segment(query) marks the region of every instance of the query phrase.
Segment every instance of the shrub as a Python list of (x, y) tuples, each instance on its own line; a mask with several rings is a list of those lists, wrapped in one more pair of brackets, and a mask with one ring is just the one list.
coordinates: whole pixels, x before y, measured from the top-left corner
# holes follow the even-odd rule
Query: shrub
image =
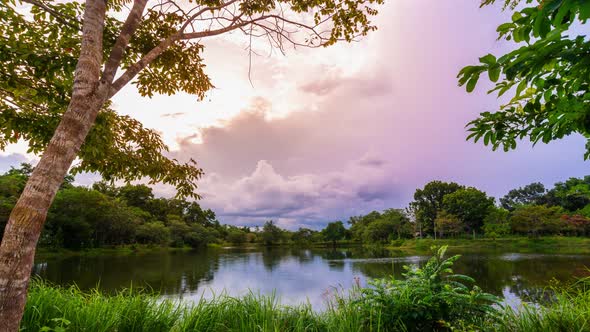
[(380, 279), (370, 282), (371, 287), (358, 289), (359, 297), (350, 303), (361, 311), (361, 316), (375, 324), (376, 320), (380, 326), (376, 330), (389, 331), (426, 331), (445, 330), (450, 328), (481, 327), (487, 316), (496, 311), (493, 305), (499, 303), (499, 298), (483, 292), (478, 286), (469, 287), (464, 283), (474, 283), (473, 279), (463, 275), (453, 274), (451, 267), (460, 256), (444, 258), (446, 247), (441, 247), (433, 257), (421, 268), (414, 266), (406, 267), (406, 271), (403, 275), (404, 279), (399, 280), (392, 277), (385, 279)]

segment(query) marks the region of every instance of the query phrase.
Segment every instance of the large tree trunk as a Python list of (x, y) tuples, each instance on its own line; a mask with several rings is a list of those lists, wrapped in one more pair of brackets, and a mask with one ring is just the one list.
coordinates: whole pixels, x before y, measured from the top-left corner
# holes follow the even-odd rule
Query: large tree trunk
[(0, 332), (14, 332), (18, 331), (26, 300), (27, 290), (37, 243), (49, 208), (62, 182), (95, 120), (98, 112), (104, 103), (108, 88), (99, 82), (102, 59), (102, 38), (106, 6), (104, 0), (87, 0), (84, 15), (81, 50), (74, 78), (74, 85), (71, 101), (58, 127), (29, 180), (24, 190), (10, 215), (0, 247)]

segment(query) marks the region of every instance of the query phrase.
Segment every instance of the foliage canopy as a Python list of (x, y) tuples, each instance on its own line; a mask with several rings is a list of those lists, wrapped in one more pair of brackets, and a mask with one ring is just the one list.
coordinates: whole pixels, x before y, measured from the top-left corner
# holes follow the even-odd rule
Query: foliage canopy
[[(517, 141), (527, 137), (535, 144), (539, 142), (547, 143), (575, 133), (580, 134), (587, 139), (585, 159), (590, 158), (590, 56), (590, 42), (587, 37), (579, 34), (579, 28), (585, 26), (590, 16), (590, 2), (583, 0), (504, 0), (504, 8), (514, 11), (511, 21), (498, 26), (499, 39), (511, 40), (520, 46), (514, 50), (499, 57), (489, 54), (479, 58), (480, 64), (464, 67), (458, 74), (459, 85), (464, 86), (468, 92), (473, 92), (481, 76), (487, 72), (488, 79), (496, 85), (487, 93), (496, 93), (499, 98), (508, 93), (511, 99), (496, 112), (482, 112), (479, 117), (468, 124), (469, 135), (467, 139), (472, 139), (476, 142), (483, 138), (484, 145), (490, 145), (495, 149), (502, 147), (505, 151), (516, 148)], [(492, 4), (495, 0), (483, 0), (482, 6)]]

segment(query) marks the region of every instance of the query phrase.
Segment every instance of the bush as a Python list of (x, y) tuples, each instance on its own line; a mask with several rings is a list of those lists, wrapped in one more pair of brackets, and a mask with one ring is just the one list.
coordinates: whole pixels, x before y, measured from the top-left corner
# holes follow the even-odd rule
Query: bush
[(473, 279), (463, 275), (453, 274), (451, 267), (460, 256), (444, 258), (446, 247), (441, 247), (435, 256), (430, 259), (422, 269), (416, 266), (406, 267), (403, 280), (397, 280), (393, 276), (387, 279), (378, 279), (370, 282), (371, 287), (359, 289), (359, 297), (350, 303), (359, 309), (362, 316), (374, 323), (376, 319), (380, 325), (379, 329), (383, 331), (428, 331), (445, 330), (451, 328), (460, 328), (481, 327), (489, 314), (495, 312), (493, 305), (499, 303), (499, 298), (483, 292), (478, 286), (468, 287), (464, 283), (474, 283)]
[(161, 222), (150, 222), (137, 227), (136, 237), (139, 243), (146, 244), (150, 244), (167, 245), (170, 240), (170, 230)]
[(524, 234), (535, 237), (548, 234), (555, 234), (563, 229), (563, 223), (560, 219), (562, 212), (560, 207), (549, 207), (542, 205), (535, 205), (521, 207), (515, 210), (510, 218), (511, 227), (513, 232), (519, 234)]

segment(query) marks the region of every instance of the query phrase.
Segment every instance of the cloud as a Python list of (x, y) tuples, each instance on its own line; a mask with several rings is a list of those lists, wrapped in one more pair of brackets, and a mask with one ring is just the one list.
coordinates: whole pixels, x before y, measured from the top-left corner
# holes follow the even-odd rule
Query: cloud
[(18, 167), (22, 163), (31, 163), (31, 159), (26, 156), (22, 154), (14, 153), (9, 153), (11, 154), (4, 155), (0, 155), (0, 172), (4, 172), (8, 171), (11, 167)]
[(480, 188), (497, 197), (516, 187), (538, 180), (550, 185), (569, 176), (583, 176), (588, 170), (582, 158), (584, 139), (576, 136), (548, 145), (539, 145), (534, 148), (524, 141), (514, 153), (493, 152), (487, 147), (466, 141), (465, 124), (482, 111), (497, 109), (500, 102), (482, 90), (470, 95), (457, 86), (456, 75), (460, 68), (471, 63), (487, 52), (504, 52), (507, 46), (495, 41), (495, 26), (507, 19), (497, 13), (478, 9), (477, 3), (465, 2), (461, 7), (453, 3), (424, 1), (394, 2), (383, 10), (378, 23), (380, 31), (331, 58), (324, 52), (320, 61), (315, 58), (290, 57), (286, 65), (278, 61), (269, 65), (269, 73), (256, 72), (263, 86), (250, 100), (250, 105), (218, 125), (195, 128), (193, 134), (177, 141), (178, 150), (172, 156), (181, 159), (191, 157), (197, 160), (206, 173), (201, 185), (204, 206), (214, 208), (222, 222), (246, 225), (258, 225), (269, 219), (276, 219), (283, 227), (295, 228), (303, 225), (317, 228), (329, 221), (387, 208), (403, 208), (411, 201), (414, 190), (432, 180), (455, 181)]
[(185, 112), (176, 112), (172, 113), (166, 113), (160, 116), (164, 117), (177, 118), (182, 116), (186, 114)]
[(373, 77), (345, 77), (341, 70), (336, 70), (323, 66), (322, 70), (323, 74), (318, 78), (314, 78), (314, 80), (306, 82), (299, 86), (300, 90), (306, 93), (313, 94), (319, 96), (325, 96), (340, 90), (345, 90), (345, 94), (351, 92), (368, 97), (389, 94), (392, 90), (392, 84), (391, 80), (384, 77), (379, 77), (382, 79), (376, 79)]
[(342, 212), (357, 214), (368, 207), (381, 209), (387, 206), (383, 203), (396, 194), (395, 183), (391, 178), (386, 160), (381, 160), (377, 163), (368, 164), (363, 161), (369, 158), (374, 161), (379, 160), (375, 155), (349, 163), (342, 170), (320, 174), (309, 173), (287, 176), (278, 173), (271, 163), (265, 160), (258, 161), (253, 172), (235, 181), (224, 182), (216, 173), (203, 182), (204, 194), (204, 204), (214, 209), (225, 222), (247, 225), (255, 225), (269, 219), (274, 219), (292, 229), (304, 224), (311, 225), (336, 219), (342, 216)]

